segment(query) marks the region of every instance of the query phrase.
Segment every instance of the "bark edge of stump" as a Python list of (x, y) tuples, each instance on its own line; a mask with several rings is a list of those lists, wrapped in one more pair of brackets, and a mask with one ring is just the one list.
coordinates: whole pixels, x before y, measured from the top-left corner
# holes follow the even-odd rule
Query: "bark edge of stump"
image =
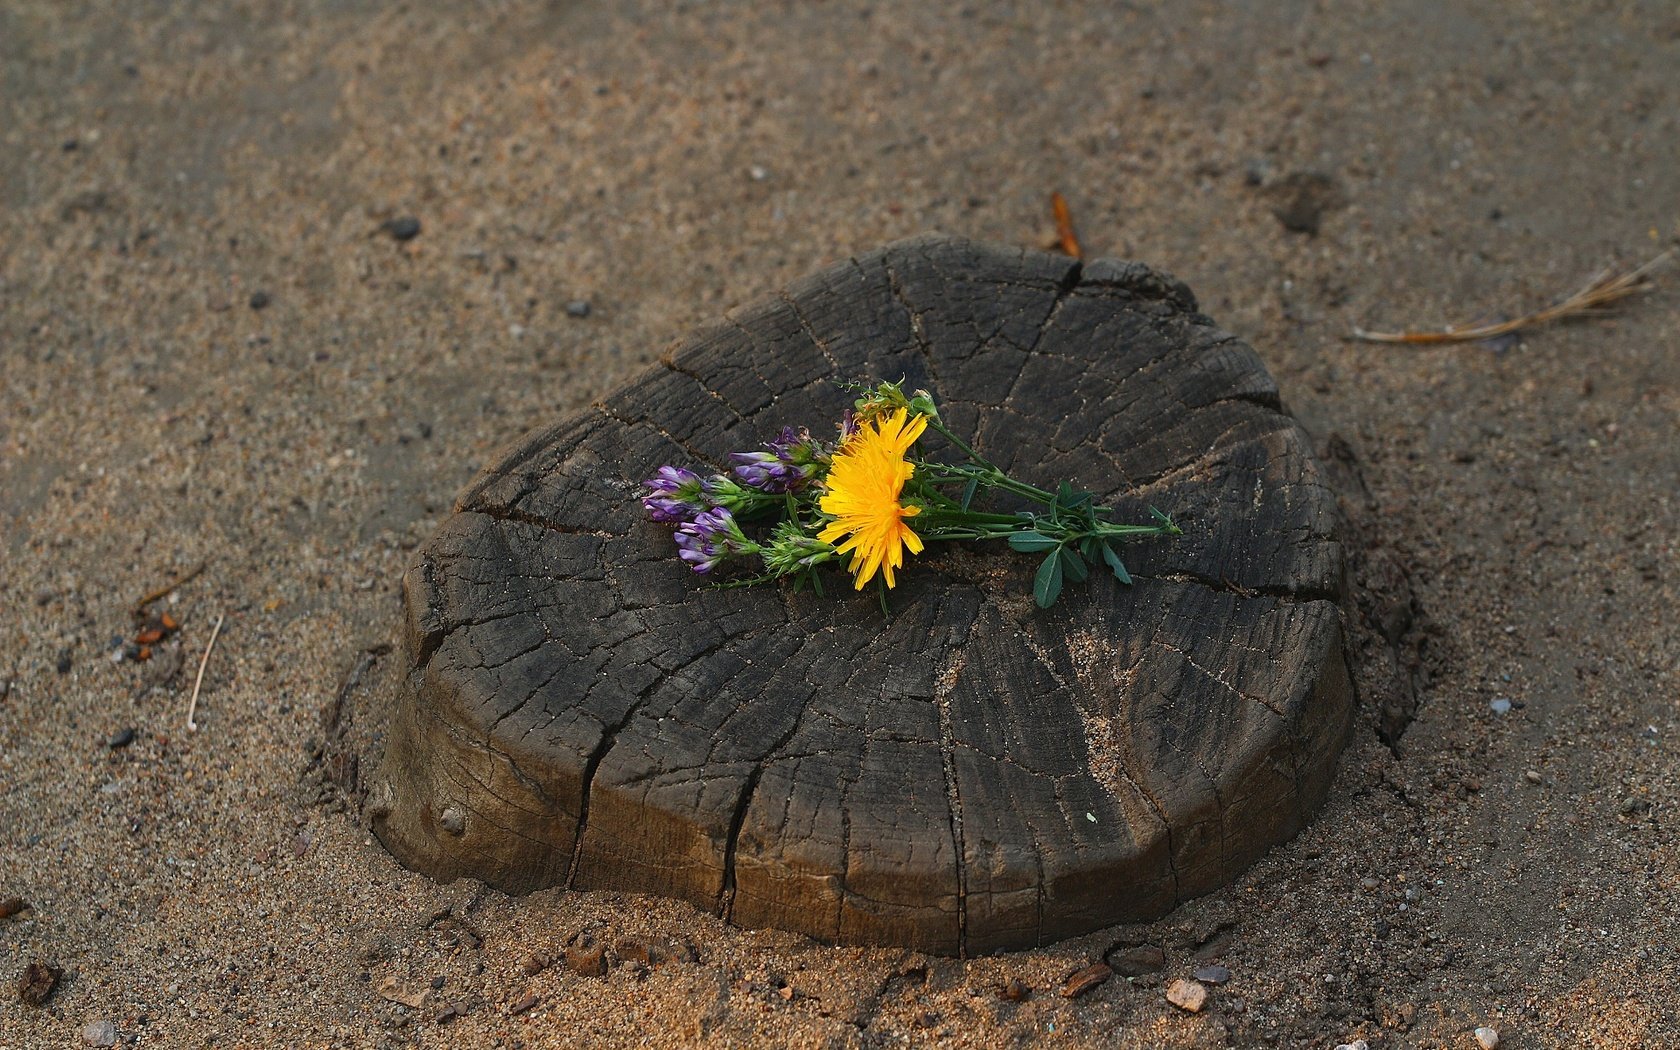
[[(662, 361), (587, 410), (525, 435), (471, 483), (404, 575), (404, 683), (368, 804), (376, 835), (404, 865), (444, 881), (467, 875), (513, 893), (554, 886), (666, 894), (740, 925), (778, 927), (829, 941), (969, 955), (1041, 945), (1115, 923), (1148, 921), (1229, 881), (1269, 848), (1294, 836), (1323, 801), (1351, 727), (1353, 699), (1338, 607), (1346, 587), (1336, 499), (1254, 350), (1204, 317), (1184, 284), (1143, 264), (1067, 257), (926, 234), (832, 266), (696, 330)], [(837, 574), (827, 599), (770, 586), (723, 591), (703, 585), (677, 561), (666, 529), (642, 520), (635, 485), (663, 463), (717, 466), (789, 425), (827, 428), (847, 402), (831, 378), (900, 378), (934, 392), (951, 424), (1004, 466), (1045, 484), (1069, 477), (1114, 503), (1119, 520), (1143, 520), (1150, 503), (1176, 514), (1185, 536), (1128, 547), (1135, 587), (1096, 574), (1044, 612), (1031, 604), (1032, 558), (1001, 550), (929, 550), (901, 572), (890, 620)]]

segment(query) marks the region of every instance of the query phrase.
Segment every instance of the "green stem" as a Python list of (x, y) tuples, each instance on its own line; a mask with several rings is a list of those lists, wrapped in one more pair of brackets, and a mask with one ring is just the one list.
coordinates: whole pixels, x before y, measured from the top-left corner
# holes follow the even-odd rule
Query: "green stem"
[(977, 467), (964, 467), (927, 461), (915, 461), (917, 473), (931, 472), (938, 476), (926, 480), (932, 483), (968, 482), (977, 478), (984, 487), (1004, 489), (1046, 505), (1055, 500), (1053, 493), (1014, 479), (963, 446), (965, 452), (976, 458)]
[(913, 527), (922, 523), (930, 530), (945, 527), (960, 527), (997, 525), (1006, 527), (1003, 534), (1019, 530), (1028, 520), (1015, 515), (930, 507), (924, 509), (923, 513), (909, 520)]

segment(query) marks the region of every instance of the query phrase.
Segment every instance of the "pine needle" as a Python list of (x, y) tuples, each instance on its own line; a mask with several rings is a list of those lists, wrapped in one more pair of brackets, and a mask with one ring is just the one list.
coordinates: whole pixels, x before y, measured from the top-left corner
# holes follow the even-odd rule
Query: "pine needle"
[(1064, 254), (1077, 259), (1083, 259), (1083, 252), (1075, 231), (1070, 208), (1065, 198), (1058, 190), (1051, 194), (1051, 205), (1057, 233), (1056, 248)]
[(1480, 341), (1494, 338), (1555, 321), (1591, 313), (1648, 288), (1651, 274), (1674, 257), (1675, 250), (1671, 248), (1635, 269), (1618, 274), (1606, 269), (1573, 294), (1546, 308), (1504, 322), (1470, 325), (1452, 326), (1440, 331), (1422, 331), (1380, 332), (1355, 328), (1349, 338), (1371, 342), (1438, 345)]

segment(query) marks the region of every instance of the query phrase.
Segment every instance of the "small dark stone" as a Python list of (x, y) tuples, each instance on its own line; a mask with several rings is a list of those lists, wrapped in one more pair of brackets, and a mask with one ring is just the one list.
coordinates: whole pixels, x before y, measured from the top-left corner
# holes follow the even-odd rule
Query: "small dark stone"
[(441, 990), (444, 986), (446, 982), (444, 977), (440, 975), (435, 977), (431, 980), (430, 985), (433, 990)]
[(259, 290), (252, 293), (249, 299), (249, 305), (252, 310), (261, 310), (270, 305), (271, 299), (270, 295), (265, 291)]
[(58, 967), (40, 960), (35, 960), (30, 962), (19, 979), (17, 987), (19, 1001), (28, 1006), (41, 1007), (48, 1001), (62, 976), (62, 970)]
[(566, 312), (569, 316), (577, 318), (584, 318), (589, 316), (591, 312), (591, 304), (586, 300), (572, 300), (567, 303), (565, 307)]
[(540, 1001), (539, 997), (534, 994), (529, 994), (512, 1005), (509, 1009), (509, 1015), (516, 1015), (522, 1014), (534, 1008)]
[(1116, 972), (1126, 977), (1135, 977), (1157, 972), (1164, 968), (1166, 961), (1165, 955), (1162, 949), (1153, 945), (1139, 945), (1117, 949), (1107, 955), (1107, 963)]
[(1226, 967), (1221, 965), (1209, 965), (1196, 968), (1193, 975), (1196, 980), (1205, 984), (1221, 985), (1229, 981), (1232, 975), (1230, 970)]
[(71, 669), (73, 665), (71, 653), (70, 649), (63, 649), (58, 655), (55, 666), (58, 673), (63, 674), (68, 673)]
[(467, 1011), (461, 1004), (450, 1004), (437, 1014), (435, 1020), (436, 1024), (443, 1025), (465, 1015)]
[(136, 736), (134, 728), (124, 728), (109, 738), (106, 745), (112, 749), (118, 749), (125, 748), (133, 742)]
[(383, 230), (396, 240), (405, 242), (414, 238), (421, 232), (421, 223), (417, 218), (410, 216), (405, 216), (386, 221), (382, 226)]

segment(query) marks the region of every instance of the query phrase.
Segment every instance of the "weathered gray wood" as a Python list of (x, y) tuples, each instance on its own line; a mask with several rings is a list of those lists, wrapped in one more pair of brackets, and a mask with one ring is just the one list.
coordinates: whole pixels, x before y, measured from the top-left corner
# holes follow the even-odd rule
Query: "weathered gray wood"
[[(921, 237), (830, 268), (697, 332), (667, 361), (585, 412), (529, 435), (472, 484), (405, 577), (408, 686), (390, 732), (384, 784), (374, 788), (374, 830), (404, 863), (444, 879), (466, 874), (515, 892), (559, 884), (675, 895), (746, 926), (773, 925), (836, 941), (971, 953), (1041, 944), (1116, 922), (1149, 919), (1232, 878), (1267, 848), (1293, 835), (1323, 798), (1350, 725), (1351, 696), (1336, 605), (1344, 585), (1334, 498), (1254, 351), (1201, 316), (1185, 286), (1149, 268)], [(826, 599), (773, 587), (721, 591), (702, 584), (677, 561), (666, 529), (642, 520), (635, 485), (665, 463), (718, 465), (788, 424), (829, 427), (847, 402), (833, 378), (891, 377), (934, 391), (953, 425), (996, 461), (1044, 484), (1068, 476), (1139, 521), (1151, 503), (1174, 512), (1186, 535), (1129, 548), (1134, 588), (1097, 575), (1042, 612), (1028, 598), (1035, 561), (1003, 549), (933, 548), (901, 572), (890, 619), (837, 575)]]

